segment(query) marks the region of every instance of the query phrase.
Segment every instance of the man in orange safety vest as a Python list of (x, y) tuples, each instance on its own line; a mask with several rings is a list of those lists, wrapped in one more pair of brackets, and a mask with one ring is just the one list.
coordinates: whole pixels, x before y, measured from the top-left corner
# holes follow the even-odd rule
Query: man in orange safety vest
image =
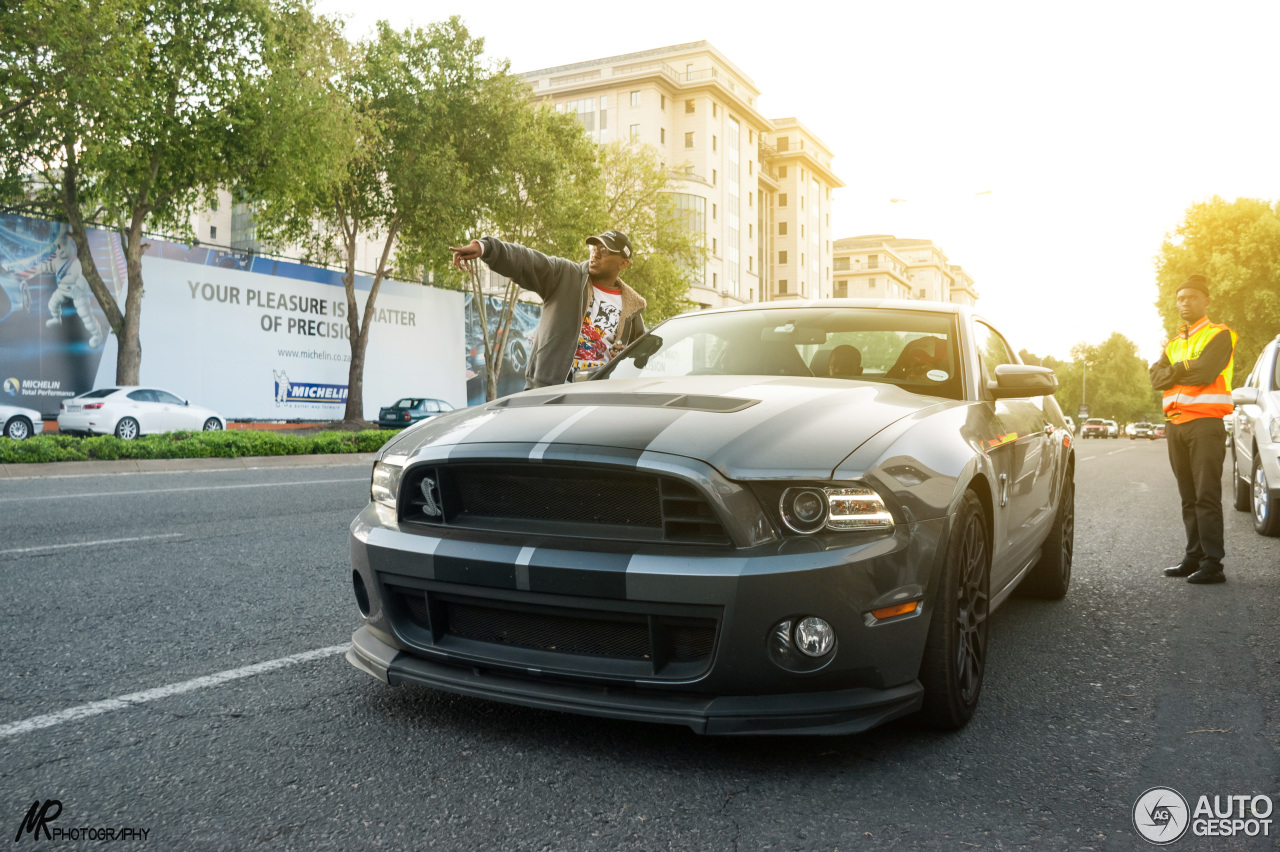
[(1223, 583), (1224, 536), (1221, 485), (1226, 433), (1223, 419), (1232, 413), (1231, 384), (1236, 333), (1224, 325), (1210, 322), (1206, 312), (1210, 301), (1208, 280), (1201, 274), (1192, 274), (1176, 291), (1177, 308), (1183, 324), (1149, 372), (1153, 388), (1162, 390), (1169, 460), (1178, 485), (1186, 537), (1186, 550), (1181, 564), (1164, 570), (1165, 577), (1185, 577), (1190, 584)]

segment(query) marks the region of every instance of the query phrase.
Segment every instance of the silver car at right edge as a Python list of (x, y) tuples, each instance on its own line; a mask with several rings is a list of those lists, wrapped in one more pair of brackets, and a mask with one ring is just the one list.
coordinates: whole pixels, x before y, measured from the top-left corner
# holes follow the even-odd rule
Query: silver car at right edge
[(1276, 336), (1262, 351), (1244, 383), (1232, 391), (1234, 434), (1231, 449), (1234, 505), (1237, 510), (1252, 512), (1255, 531), (1266, 536), (1280, 536), (1280, 336)]

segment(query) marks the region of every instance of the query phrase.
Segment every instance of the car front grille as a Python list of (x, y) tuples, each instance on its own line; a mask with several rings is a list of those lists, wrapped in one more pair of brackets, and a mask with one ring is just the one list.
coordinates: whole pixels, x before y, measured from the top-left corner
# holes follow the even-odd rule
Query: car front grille
[(718, 619), (656, 612), (584, 609), (484, 599), (391, 586), (397, 611), (435, 646), (446, 646), (450, 639), (468, 640), (488, 649), (486, 653), (500, 659), (511, 649), (544, 652), (560, 657), (566, 670), (594, 666), (581, 658), (597, 658), (597, 668), (613, 661), (639, 664), (643, 674), (686, 676), (706, 669), (714, 649)]
[[(506, 532), (697, 544), (729, 545), (730, 538), (704, 495), (697, 488), (677, 478), (619, 469), (564, 465), (525, 466), (506, 464), (465, 464), (412, 467), (404, 476), (399, 500), (402, 521), (469, 528), (501, 529)], [(422, 486), (430, 480), (430, 502)]]

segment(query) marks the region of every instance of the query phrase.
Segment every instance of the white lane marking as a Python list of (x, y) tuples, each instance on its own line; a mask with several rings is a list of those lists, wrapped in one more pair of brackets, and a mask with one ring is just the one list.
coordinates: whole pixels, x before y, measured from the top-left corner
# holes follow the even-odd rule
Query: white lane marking
[(1126, 447), (1119, 449), (1106, 453), (1107, 456), (1127, 451), (1134, 449), (1134, 447)]
[(598, 410), (599, 406), (586, 406), (568, 418), (544, 435), (530, 453), (529, 460), (541, 460), (552, 442), (561, 434), (567, 430), (578, 421)]
[(344, 653), (350, 646), (345, 644), (317, 649), (281, 658), (157, 688), (81, 705), (64, 710), (0, 726), (0, 740), (14, 736), (189, 692), (280, 669), (300, 663)]
[(352, 482), (368, 482), (368, 477), (329, 479), (274, 483), (259, 483), (213, 486), (198, 486), (177, 488), (81, 493), (27, 497), (10, 497), (0, 498), (0, 503), (11, 502), (32, 502), (42, 500), (60, 500), (76, 498), (144, 495), (196, 491), (211, 491), (266, 487), (278, 487), (299, 485), (328, 484)]
[(4, 550), (0, 550), (0, 556), (6, 555), (58, 550), (70, 548), (85, 547), (174, 538), (181, 537), (184, 533), (171, 533), (145, 536), (120, 538), (37, 546)]

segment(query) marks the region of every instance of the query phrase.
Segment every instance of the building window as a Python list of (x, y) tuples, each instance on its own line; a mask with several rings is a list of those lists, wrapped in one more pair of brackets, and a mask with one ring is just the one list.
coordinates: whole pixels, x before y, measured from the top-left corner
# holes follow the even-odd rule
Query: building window
[(801, 195), (800, 200), (800, 209), (803, 210), (805, 209), (805, 197)]
[(210, 225), (210, 239), (217, 239), (217, 231), (216, 226)]
[(717, 136), (713, 134), (712, 137), (712, 148), (713, 152), (718, 151), (718, 140)]
[(787, 235), (788, 231), (788, 222), (779, 222), (778, 227), (778, 233), (781, 237)]
[(840, 280), (836, 282), (834, 294), (835, 298), (846, 298), (848, 294), (847, 280)]
[(665, 128), (660, 128), (660, 143), (665, 145)]
[(801, 239), (803, 239), (805, 235), (805, 225), (802, 223), (800, 226), (800, 235)]
[(778, 167), (778, 175), (780, 179), (785, 179), (787, 176), (787, 166), (783, 165)]
[(713, 214), (712, 216), (714, 222), (718, 217), (718, 208), (717, 204), (713, 203), (712, 206), (713, 210)]
[(749, 192), (749, 206), (753, 206), (754, 204), (754, 196), (753, 192)]
[(925, 299), (926, 297), (926, 290), (924, 289), (920, 289), (919, 292), (919, 298), (921, 299)]
[(748, 271), (753, 273), (753, 257), (748, 254)]
[(691, 99), (685, 101), (685, 110), (686, 114), (693, 114), (695, 111), (695, 101)]
[(631, 124), (629, 132), (630, 138), (634, 140), (639, 138), (640, 134), (640, 124)]
[(641, 91), (632, 91), (630, 94), (630, 105), (633, 107), (637, 107), (641, 105)]
[(713, 107), (713, 118), (718, 116), (718, 106), (714, 101), (712, 105)]
[(717, 239), (713, 237), (712, 240), (712, 254), (718, 256), (718, 243)]
[(566, 103), (566, 111), (575, 115), (585, 131), (591, 132), (595, 130), (595, 120), (596, 104), (594, 98), (585, 98)]
[(715, 186), (718, 182), (718, 174), (717, 170), (713, 169), (712, 172), (712, 182)]
[(788, 291), (788, 281), (784, 279), (778, 280), (778, 293), (781, 295), (786, 295)]
[(692, 149), (694, 146), (694, 132), (685, 132), (685, 149)]
[(778, 252), (778, 263), (781, 265), (786, 264), (788, 260), (788, 255), (787, 251), (783, 250)]
[(789, 150), (789, 138), (785, 136), (777, 138), (776, 148), (780, 152), (785, 152)]
[(754, 132), (753, 130), (749, 130), (749, 142), (750, 144), (754, 144)]
[(607, 121), (607, 110), (601, 107), (600, 114), (600, 130), (607, 130), (608, 126)]
[(718, 289), (718, 274), (713, 272), (713, 289)]
[(868, 289), (875, 289), (877, 285), (877, 279), (873, 277), (868, 279)]
[(787, 193), (780, 193), (778, 196), (779, 201), (778, 202), (779, 207), (787, 207)]
[(666, 99), (665, 94), (664, 94), (660, 96), (661, 98), (661, 109), (665, 111)]
[(749, 239), (753, 239), (754, 237), (753, 231), (754, 225), (749, 223), (748, 228), (748, 235)]
[[(805, 256), (803, 252), (801, 252), (800, 257), (800, 263), (801, 267), (803, 267), (805, 263)], [(802, 285), (803, 287), (803, 283), (802, 281)]]
[(753, 175), (753, 161), (749, 160), (748, 163), (748, 172), (749, 176)]
[(850, 269), (848, 257), (838, 257), (833, 260), (834, 268), (838, 271), (842, 271)]
[(878, 254), (870, 254), (868, 260), (868, 269), (875, 269), (879, 268)]

